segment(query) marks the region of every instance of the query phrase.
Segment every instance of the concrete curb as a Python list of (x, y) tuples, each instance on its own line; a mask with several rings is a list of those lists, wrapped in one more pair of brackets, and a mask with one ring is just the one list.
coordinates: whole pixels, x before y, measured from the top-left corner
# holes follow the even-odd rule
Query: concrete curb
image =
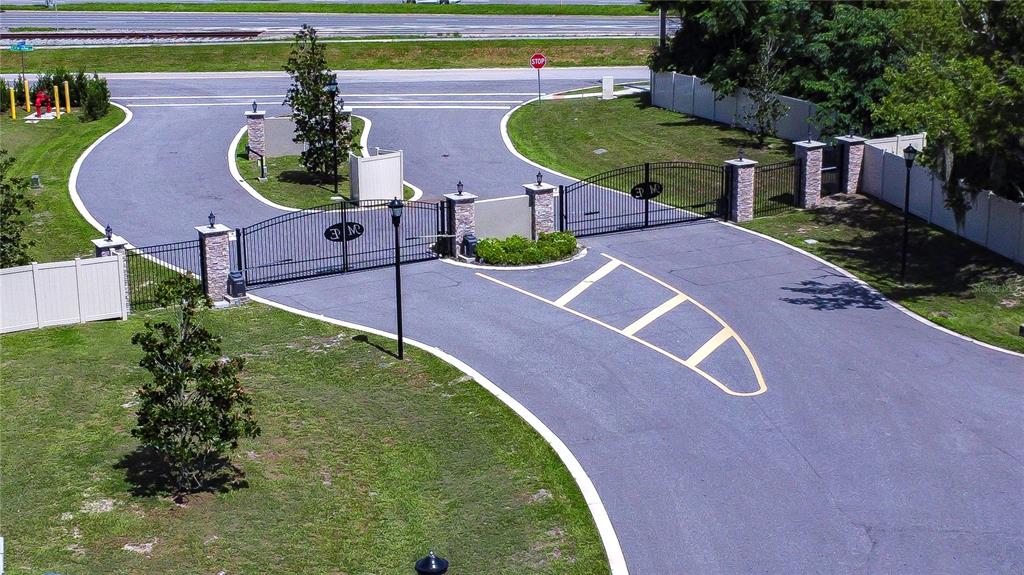
[(112, 101), (110, 103), (124, 112), (126, 116), (122, 122), (101, 136), (88, 147), (79, 157), (76, 161), (69, 175), (68, 188), (70, 197), (77, 210), (84, 219), (93, 227), (102, 234), (105, 230), (105, 226), (99, 223), (86, 208), (77, 191), (77, 179), (84, 162), (91, 152), (102, 142), (107, 138), (131, 122), (133, 118), (133, 113), (126, 107)]
[(588, 248), (584, 247), (570, 258), (553, 262), (542, 264), (522, 266), (500, 266), (468, 263), (448, 258), (440, 258), (441, 261), (449, 265), (473, 269), (496, 271), (518, 271), (542, 269), (562, 265), (585, 258), (588, 253)]

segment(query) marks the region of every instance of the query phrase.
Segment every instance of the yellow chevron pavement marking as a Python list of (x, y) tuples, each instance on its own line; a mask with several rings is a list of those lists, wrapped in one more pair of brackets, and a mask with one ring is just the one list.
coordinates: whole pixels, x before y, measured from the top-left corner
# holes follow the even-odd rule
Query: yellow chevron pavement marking
[(619, 265), (619, 261), (610, 261), (587, 277), (553, 302), (557, 307), (563, 307), (598, 281), (616, 269)]
[(634, 335), (639, 331), (661, 316), (667, 313), (682, 303), (688, 301), (688, 297), (682, 294), (678, 294), (647, 313), (622, 330), (625, 335)]
[[(557, 300), (553, 301), (488, 275), (478, 272), (477, 276), (572, 314), (621, 335), (654, 351), (690, 369), (729, 395), (737, 397), (749, 397), (759, 395), (768, 390), (756, 360), (745, 343), (720, 317), (705, 306), (673, 287), (651, 275), (631, 265), (606, 254), (601, 254), (610, 261)], [(674, 292), (675, 296), (629, 326), (625, 329), (620, 329), (598, 319), (569, 308), (557, 302), (564, 300), (568, 302), (618, 266), (623, 266), (645, 277)], [(660, 309), (677, 300), (681, 301), (672, 305), (670, 309), (686, 301), (691, 302), (722, 326), (721, 330), (686, 360), (634, 335), (637, 331), (664, 313), (654, 314)], [(729, 339), (734, 339), (742, 349), (759, 385), (756, 390), (748, 392), (735, 391), (708, 373), (699, 368), (698, 364), (705, 359)], [(632, 332), (626, 331), (651, 315), (655, 316)]]

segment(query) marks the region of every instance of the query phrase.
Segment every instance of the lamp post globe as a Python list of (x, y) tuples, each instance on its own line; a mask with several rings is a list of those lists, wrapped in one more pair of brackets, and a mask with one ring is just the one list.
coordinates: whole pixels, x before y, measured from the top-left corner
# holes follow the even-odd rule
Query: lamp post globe
[(903, 153), (906, 164), (909, 170), (914, 163), (915, 160), (918, 153), (918, 150), (911, 144), (906, 147), (903, 151)]
[(463, 195), (464, 185), (462, 181), (460, 179), (457, 184), (457, 195)]
[(401, 218), (404, 206), (403, 202), (397, 198), (394, 198), (388, 202), (387, 206), (391, 213), (392, 221), (393, 225), (398, 226)]
[(539, 187), (543, 182), (543, 175), (539, 170), (536, 176), (536, 182)]
[(435, 555), (433, 551), (429, 551), (428, 555), (418, 560), (415, 564), (415, 568), (417, 575), (443, 575), (448, 572), (449, 565), (448, 561)]

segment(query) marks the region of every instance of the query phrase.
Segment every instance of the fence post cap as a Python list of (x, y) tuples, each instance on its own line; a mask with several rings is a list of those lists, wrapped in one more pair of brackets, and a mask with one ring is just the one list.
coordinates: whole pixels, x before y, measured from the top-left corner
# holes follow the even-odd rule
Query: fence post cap
[(847, 136), (840, 136), (835, 139), (845, 143), (854, 144), (862, 144), (867, 142), (867, 138), (865, 138), (858, 136), (849, 135)]
[(727, 165), (736, 167), (741, 168), (757, 166), (758, 162), (747, 158), (742, 159), (736, 159), (728, 160), (724, 162)]
[(535, 183), (531, 183), (523, 184), (523, 188), (525, 189), (527, 194), (536, 194), (553, 193), (557, 189), (557, 185), (544, 182), (539, 184)]
[(215, 224), (212, 228), (208, 225), (196, 226), (195, 229), (201, 236), (211, 236), (229, 233), (234, 230), (222, 224)]
[(105, 238), (94, 239), (90, 241), (97, 248), (120, 248), (125, 246), (128, 242), (120, 236), (116, 235), (112, 235), (110, 241)]
[(462, 194), (452, 193), (444, 194), (444, 197), (449, 200), (456, 204), (461, 203), (470, 203), (475, 201), (475, 199), (479, 196), (466, 192)]
[(259, 110), (255, 111), (246, 111), (244, 115), (248, 118), (258, 119), (265, 118), (266, 114), (266, 110)]
[(823, 142), (812, 140), (801, 140), (803, 141), (792, 142), (795, 147), (804, 149), (808, 150), (812, 150), (822, 148), (827, 145)]

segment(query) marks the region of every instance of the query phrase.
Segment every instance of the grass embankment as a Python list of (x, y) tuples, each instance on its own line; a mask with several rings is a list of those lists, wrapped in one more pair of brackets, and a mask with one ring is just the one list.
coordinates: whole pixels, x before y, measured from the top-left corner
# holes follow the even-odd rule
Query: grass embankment
[[(259, 160), (248, 160), (247, 145), (247, 135), (243, 135), (236, 149), (236, 160), (241, 176), (262, 196), (279, 205), (301, 209), (315, 208), (332, 202), (331, 197), (335, 194), (330, 175), (325, 176), (308, 172), (301, 162), (300, 156), (294, 155), (267, 158), (268, 177), (266, 181), (259, 181)], [(349, 162), (344, 162), (339, 166), (338, 177), (338, 194), (347, 198), (350, 196)], [(353, 142), (358, 143), (366, 124), (361, 118), (352, 116)], [(414, 193), (408, 186), (404, 186), (404, 199), (410, 199)]]
[[(654, 42), (649, 39), (583, 39), (579, 40), (493, 40), (323, 43), (328, 65), (335, 69), (384, 69), (405, 68), (426, 69), (494, 67), (525, 67), (533, 50), (542, 50), (553, 66), (643, 65)], [(26, 55), (26, 69), (35, 72), (63, 67), (70, 70), (86, 69), (103, 73), (126, 72), (161, 72), (178, 71), (201, 72), (282, 70), (291, 50), (291, 42), (263, 44), (188, 45), (178, 46), (131, 46), (87, 48), (38, 49)], [(18, 73), (21, 69), (20, 60), (6, 57), (0, 65), (0, 73)]]
[[(908, 287), (901, 287), (898, 282), (902, 213), (872, 200), (863, 198), (834, 206), (758, 219), (744, 226), (792, 244), (840, 265), (909, 309), (937, 323), (964, 335), (1012, 350), (1024, 352), (1024, 339), (1016, 335), (1024, 319), (1024, 269), (980, 247), (913, 217)], [(533, 160), (575, 177), (583, 178), (613, 168), (650, 161), (679, 160), (717, 163), (735, 157), (736, 147), (746, 147), (746, 156), (763, 163), (791, 158), (787, 143), (774, 139), (766, 149), (758, 149), (745, 132), (673, 112), (645, 106), (639, 97), (612, 100), (584, 99), (545, 102), (520, 109), (510, 118), (509, 133), (519, 152)], [(600, 156), (593, 151), (601, 147), (608, 151)], [(807, 245), (807, 239), (818, 241)]]
[[(149, 474), (132, 436), (134, 391), (148, 373), (135, 365), (142, 353), (128, 342), (132, 334), (165, 311), (132, 316), (129, 320), (31, 331), (1, 336), (4, 391), (0, 400), (5, 423), (0, 428), (0, 498), (4, 503), (5, 562), (9, 573), (406, 573), (430, 547), (453, 562), (453, 572), (502, 574), (534, 573), (591, 575), (609, 570), (587, 506), (567, 471), (547, 444), (516, 415), (470, 379), (441, 360), (412, 348), (401, 363), (391, 355), (394, 343), (254, 304), (210, 314), (205, 324), (224, 337), (224, 352), (247, 359), (242, 381), (252, 391), (262, 436), (243, 443), (233, 459), (245, 477), (220, 491), (193, 496), (183, 507), (175, 504)], [(124, 546), (151, 544), (151, 549), (126, 550)]]
[(26, 124), (23, 119), (25, 112), (23, 107), (19, 111), (19, 119), (14, 121), (6, 114), (0, 121), (0, 147), (7, 149), (16, 159), (11, 175), (28, 178), (33, 174), (41, 175), (42, 189), (28, 191), (37, 202), (26, 235), (37, 243), (28, 251), (33, 260), (40, 262), (56, 261), (92, 255), (90, 240), (100, 237), (99, 233), (83, 220), (71, 201), (68, 190), (68, 181), (72, 167), (82, 153), (97, 139), (124, 120), (124, 112), (112, 105), (108, 115), (97, 121), (83, 123), (77, 109), (71, 114), (64, 114), (60, 120), (42, 121), (36, 124)]
[(754, 220), (743, 226), (782, 240), (815, 254), (848, 270), (869, 283), (888, 297), (927, 319), (964, 335), (1011, 350), (1024, 352), (1024, 337), (1017, 336), (1020, 325), (1024, 325), (1024, 269), (970, 242), (916, 218), (911, 219), (906, 287), (900, 284), (898, 276), (900, 266), (902, 233), (902, 211), (864, 197), (855, 196), (839, 201), (836, 205)]
[[(138, 3), (119, 3), (88, 2), (61, 4), (60, 11), (194, 12), (327, 13), (410, 14), (526, 15), (649, 16), (653, 14), (643, 4), (629, 5), (552, 5), (528, 4), (440, 5), (408, 4), (401, 2), (382, 4), (359, 4), (275, 2), (174, 3), (166, 2)], [(44, 6), (7, 5), (5, 10), (43, 10)]]

